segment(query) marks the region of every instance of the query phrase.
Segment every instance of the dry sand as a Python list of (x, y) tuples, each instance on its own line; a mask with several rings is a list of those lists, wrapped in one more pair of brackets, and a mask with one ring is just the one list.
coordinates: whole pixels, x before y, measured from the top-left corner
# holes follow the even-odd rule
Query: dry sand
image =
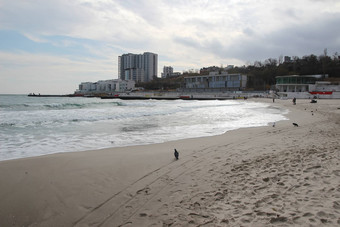
[[(289, 120), (277, 122), (275, 127), (270, 126), (242, 129), (231, 131), (219, 136), (191, 139), (151, 145), (108, 149), (94, 151), (59, 154), (0, 162), (0, 226), (269, 226), (273, 225), (282, 226), (340, 226), (340, 100), (320, 100), (315, 104), (311, 104), (309, 100), (297, 100), (297, 105), (292, 105), (291, 100), (277, 100), (271, 105), (290, 109)], [(177, 162), (173, 156), (174, 147), (180, 152), (180, 158)], [(269, 99), (258, 99), (262, 102), (273, 102)], [(300, 127), (293, 127), (292, 122), (298, 123)]]

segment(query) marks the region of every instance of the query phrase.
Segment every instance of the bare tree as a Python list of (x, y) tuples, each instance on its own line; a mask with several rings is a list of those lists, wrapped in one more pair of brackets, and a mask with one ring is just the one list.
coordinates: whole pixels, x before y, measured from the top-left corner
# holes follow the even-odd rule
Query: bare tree
[(278, 59), (279, 59), (279, 63), (278, 61), (279, 65), (283, 63), (283, 55), (281, 54)]

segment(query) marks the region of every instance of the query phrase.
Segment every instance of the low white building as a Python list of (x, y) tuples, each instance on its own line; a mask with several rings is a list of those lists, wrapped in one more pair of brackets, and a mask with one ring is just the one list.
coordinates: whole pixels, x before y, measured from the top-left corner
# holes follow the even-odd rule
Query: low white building
[(246, 75), (238, 74), (229, 74), (226, 72), (210, 72), (209, 75), (199, 76), (184, 77), (185, 83), (185, 87), (191, 89), (215, 89), (215, 88), (231, 90), (239, 90), (245, 88), (246, 88), (247, 81), (247, 77)]
[(123, 92), (127, 91), (132, 90), (135, 88), (135, 81), (129, 80), (114, 79), (110, 80), (102, 80), (95, 82), (82, 82), (79, 86), (79, 90), (76, 91), (77, 94), (93, 94), (106, 93)]
[(96, 90), (97, 88), (97, 83), (87, 82), (82, 82), (79, 86), (79, 90), (76, 91), (77, 94), (79, 92), (84, 93), (89, 93)]
[(290, 98), (340, 98), (340, 86), (338, 81), (336, 82), (327, 81), (328, 75), (288, 75), (284, 76), (276, 76), (276, 91), (279, 96)]

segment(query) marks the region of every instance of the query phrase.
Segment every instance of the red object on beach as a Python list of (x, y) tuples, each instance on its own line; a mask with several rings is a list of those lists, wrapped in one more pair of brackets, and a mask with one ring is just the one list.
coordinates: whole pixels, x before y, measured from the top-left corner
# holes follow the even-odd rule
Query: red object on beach
[(316, 94), (321, 95), (332, 95), (333, 92), (331, 91), (327, 91), (323, 92), (308, 92), (313, 95), (318, 95)]

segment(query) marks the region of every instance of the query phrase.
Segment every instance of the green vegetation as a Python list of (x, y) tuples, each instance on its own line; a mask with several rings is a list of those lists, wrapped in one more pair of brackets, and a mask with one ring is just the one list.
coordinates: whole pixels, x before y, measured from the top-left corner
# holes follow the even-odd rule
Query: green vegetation
[(323, 75), (328, 74), (329, 77), (334, 78), (340, 78), (340, 61), (339, 57), (337, 53), (332, 57), (328, 57), (325, 49), (325, 54), (318, 57), (314, 55), (305, 56), (301, 58), (297, 57), (293, 57), (290, 61), (284, 62), (280, 59), (279, 61), (271, 58), (266, 60), (263, 62), (256, 62), (252, 65), (240, 67), (236, 67), (227, 71), (230, 73), (240, 73), (248, 75), (249, 82), (247, 86), (251, 88), (257, 89), (270, 88), (270, 86), (275, 84), (275, 76), (294, 75), (306, 75), (321, 74)]
[(168, 91), (175, 90), (178, 88), (180, 88), (183, 83), (183, 76), (179, 76), (181, 77), (171, 78), (154, 78), (152, 81), (148, 82), (140, 83), (136, 83), (135, 87), (142, 87), (146, 90), (163, 90)]

